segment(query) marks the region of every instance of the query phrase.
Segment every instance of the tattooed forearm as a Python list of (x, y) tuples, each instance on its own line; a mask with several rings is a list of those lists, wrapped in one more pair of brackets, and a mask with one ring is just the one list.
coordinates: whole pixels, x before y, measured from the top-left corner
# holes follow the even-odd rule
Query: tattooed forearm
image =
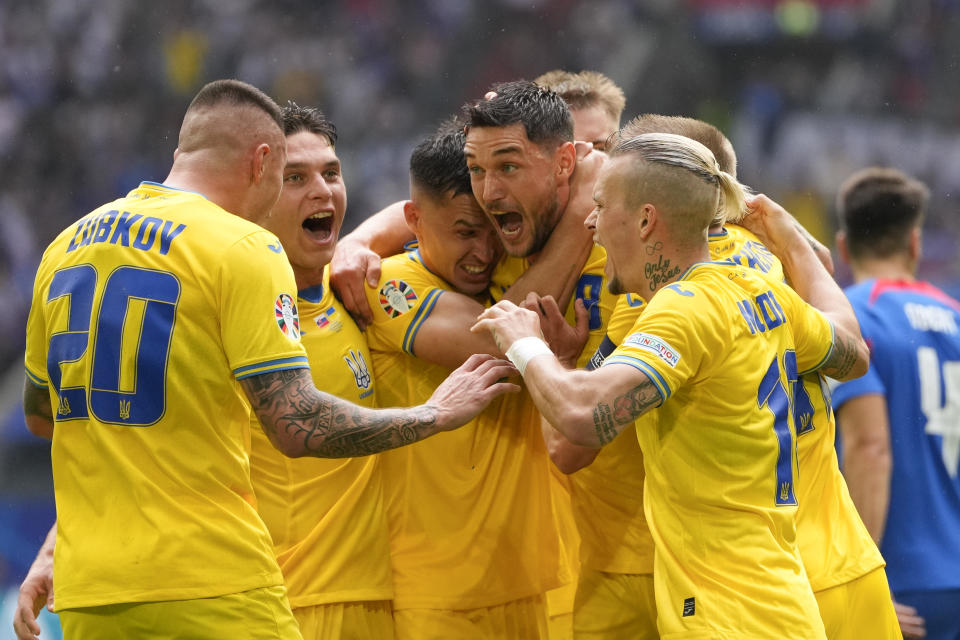
[(598, 441), (602, 446), (612, 441), (619, 433), (614, 423), (610, 407), (609, 405), (601, 402), (596, 405), (593, 411), (594, 425)]
[(53, 417), (48, 389), (42, 389), (27, 381), (24, 386), (23, 403), (24, 413), (29, 416), (36, 416), (52, 422)]
[(842, 379), (846, 377), (857, 362), (858, 356), (858, 341), (851, 337), (845, 337), (838, 332), (835, 339), (835, 343), (830, 355), (822, 368), (822, 372), (831, 377), (838, 379)]
[(620, 432), (624, 426), (632, 422), (648, 410), (658, 405), (661, 399), (659, 393), (652, 383), (648, 382), (637, 386), (626, 393), (615, 398), (612, 412), (610, 405), (602, 402), (597, 404), (593, 411), (595, 431), (600, 444), (604, 445), (612, 441)]
[(405, 409), (372, 410), (357, 406), (315, 389), (308, 369), (300, 369), (265, 374), (248, 378), (242, 382), (266, 434), (278, 449), (289, 455), (296, 456), (305, 455), (330, 458), (364, 456), (416, 442), (438, 431), (435, 412), (428, 406)]
[(623, 424), (630, 423), (648, 410), (658, 405), (661, 400), (660, 394), (652, 383), (648, 382), (637, 386), (614, 400), (614, 416), (618, 423)]

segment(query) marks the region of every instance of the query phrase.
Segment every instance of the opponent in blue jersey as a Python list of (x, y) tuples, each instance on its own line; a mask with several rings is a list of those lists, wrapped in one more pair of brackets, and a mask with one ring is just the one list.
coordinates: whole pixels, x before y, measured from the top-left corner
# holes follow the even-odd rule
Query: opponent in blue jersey
[(838, 386), (833, 397), (843, 437), (844, 468), (851, 495), (886, 560), (889, 583), (897, 601), (902, 630), (906, 636), (919, 634), (925, 624), (927, 638), (960, 639), (960, 478), (960, 331), (960, 303), (926, 282), (914, 279), (921, 248), (921, 226), (928, 193), (926, 186), (894, 169), (870, 168), (852, 175), (842, 187), (838, 201), (843, 230), (837, 235), (841, 255), (851, 265), (856, 283), (846, 290), (871, 350), (871, 365), (867, 376)]

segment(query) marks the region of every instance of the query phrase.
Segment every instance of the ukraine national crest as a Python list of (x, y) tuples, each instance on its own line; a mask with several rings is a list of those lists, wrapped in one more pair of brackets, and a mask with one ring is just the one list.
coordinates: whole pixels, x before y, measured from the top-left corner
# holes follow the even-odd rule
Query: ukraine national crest
[(363, 389), (369, 389), (372, 379), (368, 367), (362, 354), (351, 349), (349, 349), (349, 356), (344, 356), (344, 360), (353, 373), (358, 388)]
[(379, 292), (379, 299), (381, 306), (390, 318), (394, 318), (409, 311), (417, 300), (417, 296), (412, 287), (405, 282), (400, 280), (389, 280), (381, 288)]
[(294, 299), (286, 293), (281, 293), (275, 301), (275, 314), (276, 320), (281, 331), (288, 337), (296, 340), (300, 340), (300, 328), (297, 308)]

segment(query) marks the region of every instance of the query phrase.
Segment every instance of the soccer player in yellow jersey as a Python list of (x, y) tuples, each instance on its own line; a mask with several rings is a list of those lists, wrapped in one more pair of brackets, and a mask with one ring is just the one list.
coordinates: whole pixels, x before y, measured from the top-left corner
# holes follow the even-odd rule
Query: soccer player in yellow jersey
[[(540, 434), (539, 417), (528, 394), (506, 397), (492, 405), (460, 432), (382, 456), (394, 581), (394, 611), (396, 635), (399, 639), (482, 638), (546, 638), (545, 593), (563, 578), (557, 534), (549, 497), (549, 464)], [(491, 336), (470, 333), (470, 326), (487, 301), (490, 277), (503, 252), (495, 232), (474, 199), (463, 157), (463, 126), (447, 123), (417, 147), (410, 158), (411, 198), (405, 205), (405, 218), (418, 239), (415, 250), (383, 260), (378, 286), (367, 289), (374, 316), (367, 332), (375, 370), (379, 403), (415, 403), (433, 383), (474, 352), (497, 352)]]
[[(703, 145), (679, 136), (650, 134), (619, 141), (595, 188), (596, 208), (589, 221), (608, 252), (608, 273), (614, 291), (650, 291), (650, 303), (621, 347), (596, 371), (565, 371), (538, 336), (538, 315), (503, 302), (481, 314), (476, 330), (490, 329), (523, 374), (530, 391), (544, 415), (575, 444), (602, 447), (649, 409), (659, 406), (655, 421), (642, 423), (638, 433), (646, 467), (645, 508), (656, 546), (655, 571), (658, 624), (663, 637), (761, 637), (824, 638), (823, 626), (796, 545), (794, 480), (796, 475), (792, 402), (799, 372), (820, 368), (840, 379), (863, 375), (868, 355), (852, 315), (835, 284), (806, 244), (792, 243), (784, 255), (804, 277), (797, 286), (818, 311), (783, 284), (734, 263), (708, 263), (707, 231), (722, 193), (727, 210), (740, 211), (744, 195), (733, 178), (719, 170), (711, 153)], [(798, 234), (792, 226), (784, 223), (778, 232)]]
[(251, 404), (272, 443), (289, 456), (360, 456), (413, 442), (466, 421), (500, 393), (514, 386), (499, 381), (513, 368), (480, 355), (446, 381), (426, 405), (404, 410), (373, 411), (338, 399), (314, 388), (300, 338), (293, 274), (276, 236), (258, 226), (278, 199), (286, 154), (279, 107), (259, 90), (239, 81), (223, 80), (204, 86), (187, 109), (170, 173), (163, 184), (145, 182), (127, 196), (95, 210), (63, 231), (46, 250), (37, 274), (27, 332), (25, 400), (26, 422), (33, 432), (53, 438), (52, 454), (58, 518), (54, 556), (55, 597), (66, 637), (109, 638), (190, 632), (195, 637), (300, 637), (289, 607), (267, 531), (255, 510), (246, 448)]
[[(891, 614), (888, 591), (882, 578), (883, 559), (870, 539), (850, 501), (844, 480), (839, 471), (833, 446), (835, 430), (833, 415), (817, 373), (803, 377), (803, 387), (799, 392), (808, 422), (799, 429), (797, 444), (800, 475), (805, 480), (798, 483), (798, 539), (802, 558), (816, 596), (829, 639), (855, 638), (871, 628), (879, 638), (888, 628)], [(629, 121), (620, 134), (627, 138), (646, 133), (673, 133), (691, 138), (701, 143), (713, 152), (721, 169), (736, 176), (736, 157), (732, 146), (720, 131), (708, 123), (688, 118), (646, 114)], [(784, 280), (781, 264), (751, 232), (738, 225), (715, 220), (709, 229), (709, 249), (712, 260), (731, 260)], [(610, 322), (604, 342), (594, 355), (592, 364), (597, 367), (620, 344), (643, 309), (646, 300), (636, 294), (628, 294), (619, 300)], [(561, 437), (553, 449), (560, 449), (573, 469), (589, 464), (593, 457), (591, 450), (574, 447)], [(832, 269), (828, 251), (804, 231), (805, 236), (825, 266)], [(596, 486), (601, 490), (613, 483), (613, 475), (607, 474)], [(635, 613), (643, 609), (621, 600), (621, 608)], [(585, 475), (595, 468), (595, 463), (578, 475)], [(614, 591), (596, 589), (601, 594)]]
[[(257, 424), (252, 431), (251, 475), (258, 511), (271, 534), (274, 551), (282, 571), (291, 606), (305, 640), (393, 639), (392, 594), (388, 538), (379, 455), (341, 459), (287, 458), (273, 447)], [(282, 109), (287, 151), (281, 196), (263, 225), (278, 236), (292, 267), (298, 288), (297, 303), (303, 344), (318, 388), (362, 406), (373, 407), (375, 388), (371, 360), (365, 337), (330, 290), (325, 269), (335, 248), (347, 205), (346, 189), (335, 147), (337, 136), (335, 127), (319, 110), (290, 104)]]

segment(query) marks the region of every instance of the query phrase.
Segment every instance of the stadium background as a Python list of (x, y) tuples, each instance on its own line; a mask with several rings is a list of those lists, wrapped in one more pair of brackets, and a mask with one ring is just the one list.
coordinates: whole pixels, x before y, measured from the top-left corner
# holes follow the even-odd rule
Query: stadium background
[[(20, 407), (24, 326), (35, 269), (44, 246), (73, 219), (131, 189), (142, 179), (162, 181), (170, 164), (182, 113), (198, 86), (217, 77), (238, 77), (260, 87), (278, 99), (321, 106), (338, 126), (349, 201), (345, 232), (385, 204), (406, 197), (406, 160), (415, 143), (444, 117), (497, 81), (534, 77), (551, 68), (599, 70), (612, 78), (627, 94), (626, 118), (646, 111), (708, 119), (726, 132), (738, 150), (741, 180), (787, 205), (821, 240), (833, 247), (835, 189), (846, 175), (868, 164), (894, 165), (928, 182), (933, 193), (921, 275), (960, 297), (958, 198), (960, 185), (960, 0), (593, 0), (439, 0), (315, 2), (304, 0), (170, 0), (153, 4), (120, 0), (3, 0), (0, 9), (0, 336), (0, 527), (0, 634), (9, 638), (13, 595), (54, 516), (48, 447), (25, 432)], [(847, 285), (850, 274), (840, 266), (837, 278)], [(44, 637), (58, 637), (52, 626)]]

